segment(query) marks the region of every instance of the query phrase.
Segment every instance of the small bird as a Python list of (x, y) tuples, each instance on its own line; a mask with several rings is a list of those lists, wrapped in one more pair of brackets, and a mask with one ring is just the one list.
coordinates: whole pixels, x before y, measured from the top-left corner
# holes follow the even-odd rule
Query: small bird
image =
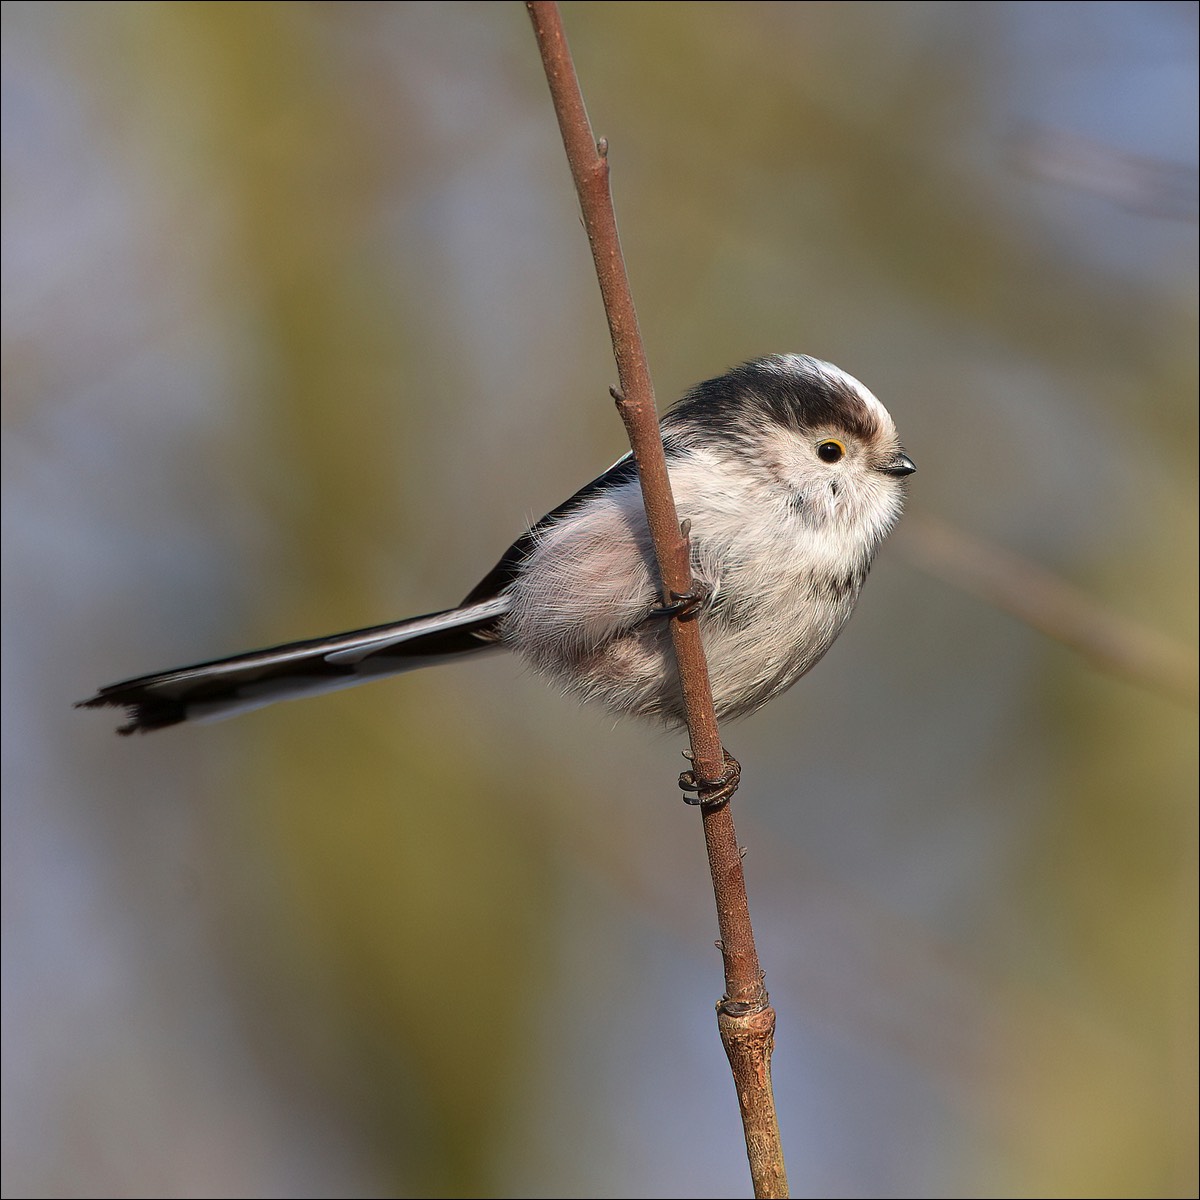
[(836, 366), (804, 355), (785, 353), (748, 362), (692, 388), (661, 420), (664, 449), (679, 516), (689, 524), (695, 594), (665, 607), (634, 463), (628, 454), (525, 532), (458, 606), (441, 612), (322, 638), (291, 643), (107, 685), (79, 705), (125, 707), (129, 718), (118, 733), (148, 732), (192, 720), (221, 718), (287, 698), (311, 695), (445, 661), (502, 650), (514, 651), (563, 691), (611, 710), (673, 726), (684, 724), (683, 702), (668, 627), (670, 617), (684, 609), (700, 623), (718, 717), (746, 716), (796, 682), (825, 655), (855, 607), (877, 548), (901, 514), (906, 478), (915, 470), (884, 407), (866, 387)]

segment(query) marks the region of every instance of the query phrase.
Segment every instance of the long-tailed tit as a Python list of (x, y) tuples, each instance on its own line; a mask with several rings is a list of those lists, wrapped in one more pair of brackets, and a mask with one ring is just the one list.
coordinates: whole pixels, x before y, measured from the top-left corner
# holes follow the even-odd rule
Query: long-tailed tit
[[(864, 385), (831, 364), (796, 354), (751, 361), (694, 388), (661, 421), (670, 478), (681, 518), (689, 522), (698, 616), (719, 717), (748, 714), (793, 684), (827, 652), (854, 608), (877, 548), (901, 513), (905, 477), (915, 470), (884, 407)], [(636, 471), (628, 455), (525, 532), (459, 605), (446, 611), (356, 631), (274, 647), (108, 685), (82, 705), (126, 707), (129, 719), (119, 733), (156, 730), (188, 720), (222, 717), (280, 700), (318, 693), (452, 659), (508, 648), (565, 691), (614, 711), (676, 725), (684, 721), (679, 683)]]

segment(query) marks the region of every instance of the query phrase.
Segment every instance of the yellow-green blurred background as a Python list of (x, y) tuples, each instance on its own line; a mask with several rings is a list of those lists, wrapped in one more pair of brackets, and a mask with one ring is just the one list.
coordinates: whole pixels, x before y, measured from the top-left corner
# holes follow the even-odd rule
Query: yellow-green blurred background
[[(712, 1015), (722, 981), (698, 820), (673, 787), (682, 742), (564, 704), (514, 662), (496, 659), (129, 742), (112, 737), (113, 718), (69, 707), (102, 682), (278, 641), (369, 624), (454, 603), (524, 526), (622, 453), (605, 323), (528, 20), (518, 3), (5, 3), (3, 8), (4, 500), (4, 1193), (13, 1196), (737, 1196), (749, 1191), (734, 1096)], [(595, 129), (609, 138), (624, 243), (661, 401), (749, 356), (797, 349), (839, 362), (885, 400), (917, 465), (910, 508), (1021, 553), (1194, 654), (1196, 585), (1196, 5), (1162, 3), (581, 3), (563, 7)], [(883, 551), (852, 626), (810, 678), (726, 737), (746, 771), (737, 809), (762, 955), (780, 1022), (774, 1077), (795, 1196), (1194, 1196), (1196, 714), (1186, 706), (1099, 672), (1062, 646), (921, 572), (899, 534)]]

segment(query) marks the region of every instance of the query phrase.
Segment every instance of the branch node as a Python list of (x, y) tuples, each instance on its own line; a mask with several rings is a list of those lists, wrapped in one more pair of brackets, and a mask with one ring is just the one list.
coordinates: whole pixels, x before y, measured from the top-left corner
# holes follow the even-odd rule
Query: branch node
[(602, 159), (606, 159), (608, 155), (609, 145), (607, 137), (600, 137), (596, 143), (596, 149), (598, 156)]
[[(765, 975), (760, 969), (752, 983), (741, 988), (733, 995), (726, 994), (716, 1006), (719, 1014), (737, 1018), (752, 1016), (771, 1010), (770, 1000), (765, 984)], [(773, 1026), (775, 1015), (771, 1012), (771, 1021)]]
[(726, 1016), (733, 1017), (742, 1017), (748, 1015), (760, 1006), (744, 1001), (734, 1001), (724, 998), (717, 1006), (719, 1012)]

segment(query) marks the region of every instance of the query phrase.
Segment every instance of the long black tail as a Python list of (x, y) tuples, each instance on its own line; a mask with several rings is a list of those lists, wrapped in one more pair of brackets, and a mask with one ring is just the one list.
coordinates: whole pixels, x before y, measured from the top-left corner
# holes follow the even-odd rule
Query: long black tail
[(189, 720), (216, 720), (285, 699), (314, 695), (499, 647), (498, 625), (509, 604), (506, 596), (493, 596), (485, 600), (438, 613), (346, 633), (287, 644), (107, 685), (77, 707), (125, 707), (130, 720), (117, 730), (121, 735), (157, 730)]

